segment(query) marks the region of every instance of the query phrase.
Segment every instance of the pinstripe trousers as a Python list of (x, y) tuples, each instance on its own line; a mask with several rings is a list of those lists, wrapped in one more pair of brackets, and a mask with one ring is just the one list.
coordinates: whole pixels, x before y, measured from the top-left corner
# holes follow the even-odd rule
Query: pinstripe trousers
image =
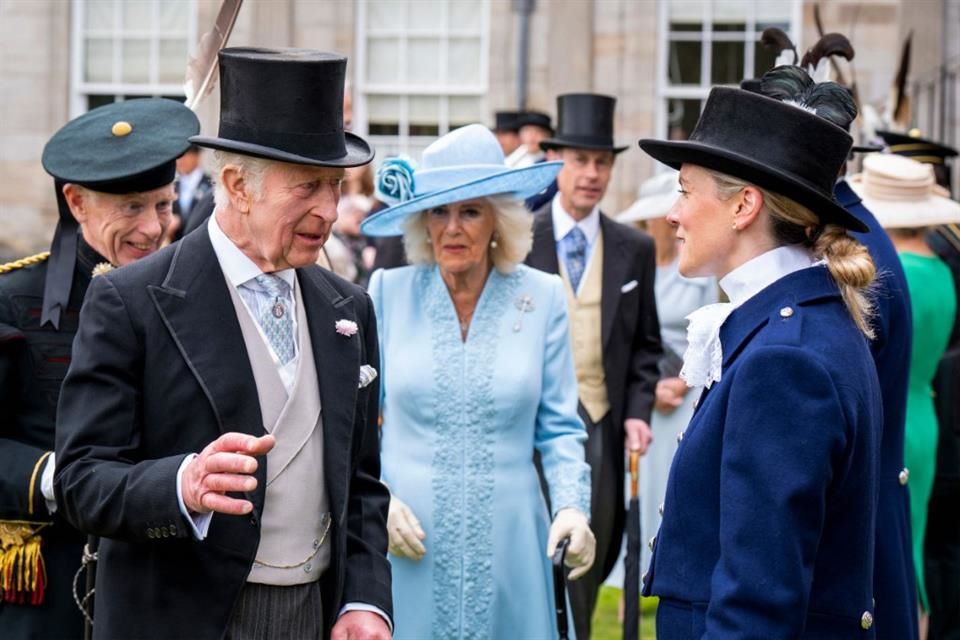
[(276, 586), (248, 582), (242, 589), (225, 635), (225, 640), (263, 640), (276, 639), (323, 640), (323, 613), (319, 581), (305, 584), (288, 586)]

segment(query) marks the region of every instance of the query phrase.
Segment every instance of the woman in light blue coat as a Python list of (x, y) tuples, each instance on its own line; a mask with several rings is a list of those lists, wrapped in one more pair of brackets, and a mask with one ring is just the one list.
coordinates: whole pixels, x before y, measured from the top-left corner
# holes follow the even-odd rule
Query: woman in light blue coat
[[(573, 579), (585, 573), (593, 563), (594, 541), (585, 514), (589, 513), (590, 475), (584, 456), (585, 429), (577, 415), (576, 384), (561, 279), (521, 265), (532, 243), (532, 219), (522, 206), (522, 199), (544, 188), (557, 174), (559, 162), (509, 171), (494, 136), (481, 125), (471, 125), (445, 135), (426, 150), (422, 167), (414, 172), (404, 160), (386, 161), (377, 176), (381, 193), (396, 203), (364, 222), (366, 235), (403, 235), (410, 267), (374, 273), (369, 290), (377, 311), (381, 344), (383, 401), (382, 476), (392, 493), (389, 522), (396, 638), (556, 638), (550, 556), (559, 539), (572, 538), (567, 557)], [(545, 505), (533, 460), (534, 451), (539, 451), (552, 507)]]

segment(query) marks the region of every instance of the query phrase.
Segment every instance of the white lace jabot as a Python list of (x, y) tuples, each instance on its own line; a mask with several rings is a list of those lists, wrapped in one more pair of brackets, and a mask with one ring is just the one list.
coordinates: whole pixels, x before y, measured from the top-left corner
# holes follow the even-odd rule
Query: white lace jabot
[(727, 317), (738, 307), (772, 283), (789, 274), (816, 264), (816, 260), (808, 249), (796, 245), (779, 247), (764, 253), (742, 264), (719, 281), (719, 285), (731, 302), (707, 305), (686, 316), (689, 322), (687, 331), (688, 343), (680, 376), (691, 387), (702, 386), (708, 388), (715, 382), (720, 381), (723, 359), (722, 346), (720, 340), (720, 330)]

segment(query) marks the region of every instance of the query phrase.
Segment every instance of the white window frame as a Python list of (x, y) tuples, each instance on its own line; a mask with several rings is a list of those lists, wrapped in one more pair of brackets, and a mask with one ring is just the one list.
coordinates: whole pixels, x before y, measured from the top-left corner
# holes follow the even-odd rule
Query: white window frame
[[(354, 130), (376, 146), (380, 144), (399, 147), (400, 154), (411, 155), (411, 148), (422, 148), (437, 136), (410, 136), (409, 131), (409, 118), (406, 107), (407, 101), (401, 99), (400, 115), (398, 114), (399, 131), (397, 136), (368, 135), (367, 95), (381, 95), (405, 97), (440, 97), (439, 136), (449, 132), (449, 113), (447, 97), (466, 96), (481, 98), (481, 113), (486, 113), (489, 82), (490, 7), (491, 0), (474, 0), (481, 5), (480, 44), (480, 82), (475, 84), (433, 84), (373, 83), (366, 80), (366, 68), (368, 33), (367, 26), (368, 0), (356, 0), (355, 27), (356, 33), (355, 64), (353, 68), (353, 112)], [(400, 40), (400, 52), (399, 69), (405, 69), (408, 39), (412, 37), (437, 37), (443, 41), (444, 53), (441, 57), (441, 77), (446, 78), (447, 42), (451, 37), (476, 35), (476, 30), (458, 31), (447, 28), (448, 4), (441, 0), (437, 0), (436, 5), (443, 14), (443, 29), (407, 29), (397, 28), (377, 30), (376, 36), (395, 37)], [(378, 154), (377, 161), (384, 159)]]
[[(655, 130), (657, 138), (666, 139), (668, 132), (668, 100), (673, 99), (706, 100), (711, 88), (712, 46), (713, 41), (726, 41), (751, 43), (759, 39), (761, 33), (756, 30), (755, 8), (757, 3), (770, 0), (753, 0), (749, 2), (745, 32), (713, 32), (713, 5), (724, 0), (711, 0), (704, 3), (704, 10), (702, 18), (703, 30), (699, 32), (670, 32), (670, 0), (658, 0), (657, 51), (656, 57), (657, 63)], [(671, 85), (669, 81), (669, 44), (671, 40), (701, 41), (701, 75), (699, 85)], [(794, 43), (802, 42), (802, 0), (778, 0), (790, 5), (790, 28), (788, 33)], [(754, 47), (745, 45), (743, 78), (752, 76), (754, 65)], [(798, 51), (802, 51), (798, 43)]]
[[(125, 96), (137, 95), (148, 96), (184, 96), (184, 83), (162, 83), (158, 81), (159, 70), (156, 64), (150, 66), (151, 81), (146, 83), (114, 82), (88, 82), (84, 80), (85, 54), (85, 36), (90, 35), (86, 30), (86, 0), (72, 0), (70, 87), (70, 117), (73, 118), (87, 111), (87, 96), (92, 95), (114, 95), (118, 101)], [(159, 58), (159, 42), (161, 34), (158, 30), (160, 0), (151, 3), (153, 14), (150, 28), (140, 30), (125, 30), (122, 25), (121, 0), (114, 5), (114, 25), (112, 29), (95, 30), (96, 36), (111, 37), (114, 43), (113, 54), (113, 77), (119, 77), (121, 69), (121, 47), (117, 45), (123, 38), (132, 36), (149, 39), (151, 60), (155, 63)], [(197, 42), (197, 0), (189, 0), (187, 7), (187, 37), (188, 57), (194, 55)], [(184, 80), (188, 60), (184, 59)]]

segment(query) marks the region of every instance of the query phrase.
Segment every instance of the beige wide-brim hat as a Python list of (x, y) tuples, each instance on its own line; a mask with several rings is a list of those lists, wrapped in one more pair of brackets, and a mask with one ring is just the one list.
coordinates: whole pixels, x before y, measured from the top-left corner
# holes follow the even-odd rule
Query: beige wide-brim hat
[(638, 198), (631, 206), (616, 217), (617, 222), (629, 223), (665, 217), (677, 201), (679, 195), (678, 170), (669, 170), (652, 177), (642, 183), (638, 193)]
[(864, 158), (862, 172), (850, 178), (849, 184), (884, 228), (915, 228), (960, 222), (960, 203), (949, 198), (946, 190), (936, 184), (932, 166), (902, 156), (891, 154), (874, 154)]

